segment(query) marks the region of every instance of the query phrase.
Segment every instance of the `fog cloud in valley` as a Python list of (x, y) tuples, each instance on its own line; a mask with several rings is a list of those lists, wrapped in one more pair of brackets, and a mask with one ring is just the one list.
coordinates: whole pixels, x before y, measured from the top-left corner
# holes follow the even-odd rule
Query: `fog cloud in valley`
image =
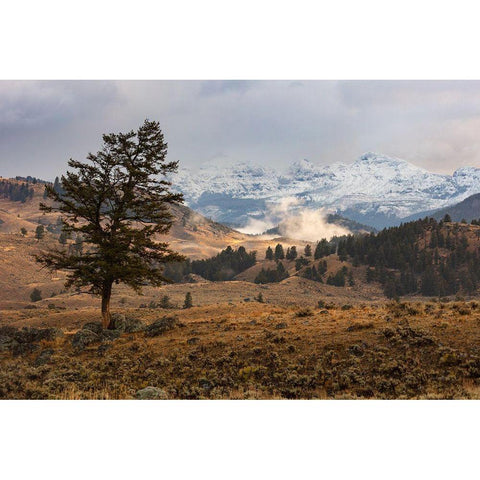
[(327, 212), (323, 209), (310, 209), (302, 206), (301, 200), (294, 197), (287, 197), (280, 202), (269, 206), (263, 219), (250, 219), (246, 226), (240, 229), (243, 233), (255, 234), (257, 235), (262, 234), (268, 230), (278, 226), (279, 234), (289, 238), (314, 242), (324, 238), (330, 239), (334, 236), (346, 235), (351, 233), (347, 228), (334, 224), (327, 223)]

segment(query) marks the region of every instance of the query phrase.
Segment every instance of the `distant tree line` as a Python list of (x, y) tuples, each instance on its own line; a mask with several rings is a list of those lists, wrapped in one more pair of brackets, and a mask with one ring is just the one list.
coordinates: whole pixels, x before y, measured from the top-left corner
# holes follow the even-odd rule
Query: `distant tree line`
[(50, 182), (48, 182), (35, 177), (29, 176), (25, 177), (21, 176), (17, 176), (14, 178), (18, 181), (21, 181), (34, 184), (46, 184)]
[(170, 263), (164, 266), (164, 276), (169, 279), (175, 282), (182, 281), (185, 276), (192, 273), (199, 275), (208, 280), (213, 281), (226, 281), (231, 280), (238, 274), (256, 264), (256, 251), (247, 252), (245, 248), (241, 246), (236, 250), (229, 246), (215, 256), (208, 259)]
[(12, 201), (18, 201), (24, 203), (29, 199), (33, 198), (34, 192), (33, 186), (31, 188), (27, 182), (19, 183), (13, 182), (6, 180), (0, 180), (0, 197), (8, 199)]

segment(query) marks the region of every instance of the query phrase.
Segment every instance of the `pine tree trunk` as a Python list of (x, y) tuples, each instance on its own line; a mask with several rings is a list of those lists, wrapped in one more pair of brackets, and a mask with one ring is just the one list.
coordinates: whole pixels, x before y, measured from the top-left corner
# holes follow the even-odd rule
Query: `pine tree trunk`
[(110, 302), (112, 287), (113, 282), (109, 281), (104, 283), (102, 294), (102, 301), (101, 305), (102, 319), (102, 325), (104, 329), (112, 329), (113, 327), (111, 315), (110, 310)]

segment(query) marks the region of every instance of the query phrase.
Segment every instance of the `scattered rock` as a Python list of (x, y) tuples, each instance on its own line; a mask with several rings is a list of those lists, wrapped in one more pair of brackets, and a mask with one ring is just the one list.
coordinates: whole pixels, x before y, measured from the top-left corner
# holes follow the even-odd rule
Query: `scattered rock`
[(192, 337), (187, 340), (187, 344), (194, 345), (192, 344), (197, 344), (199, 342), (199, 338), (197, 337)]
[(140, 320), (135, 318), (127, 317), (125, 321), (125, 330), (124, 328), (125, 333), (134, 333), (142, 331), (144, 331), (146, 327), (145, 323)]
[(136, 399), (141, 400), (167, 399), (168, 397), (164, 390), (156, 387), (151, 386), (147, 386), (147, 387), (137, 391), (135, 395)]
[(58, 337), (63, 336), (63, 331), (57, 328), (52, 327), (48, 328), (44, 328), (40, 329), (32, 327), (25, 327), (20, 330), (17, 330), (14, 336), (15, 340), (20, 343), (31, 343), (38, 342), (43, 340), (50, 341), (54, 340)]
[(98, 335), (101, 335), (103, 330), (103, 328), (101, 322), (89, 322), (83, 325), (82, 330), (89, 330)]
[(100, 335), (102, 340), (105, 341), (110, 342), (115, 340), (121, 336), (121, 332), (117, 330), (103, 330)]
[(124, 314), (117, 313), (113, 313), (115, 314), (112, 314), (112, 319), (113, 329), (119, 331), (123, 333), (125, 331), (126, 325), (126, 318)]
[(284, 322), (280, 322), (282, 323), (279, 323), (275, 325), (275, 329), (285, 329), (287, 328), (287, 324)]
[(153, 337), (161, 335), (167, 331), (171, 330), (177, 326), (177, 318), (174, 316), (166, 316), (156, 321), (149, 325), (145, 329), (145, 335), (149, 337)]
[(83, 330), (83, 329), (76, 332), (73, 337), (71, 342), (73, 347), (78, 350), (83, 350), (87, 346), (97, 342), (101, 342), (101, 337), (92, 331), (88, 329)]

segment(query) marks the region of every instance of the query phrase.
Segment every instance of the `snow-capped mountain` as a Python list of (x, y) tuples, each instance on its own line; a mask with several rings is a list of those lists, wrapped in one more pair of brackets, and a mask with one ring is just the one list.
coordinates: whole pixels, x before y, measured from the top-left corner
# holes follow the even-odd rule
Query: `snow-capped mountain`
[(222, 168), (218, 165), (204, 167), (197, 170), (181, 169), (173, 180), (177, 188), (184, 193), (187, 205), (217, 221), (239, 226), (245, 225), (250, 218), (261, 218), (272, 204), (277, 204), (289, 196), (302, 200), (302, 205), (312, 208), (324, 208), (378, 228), (399, 223), (401, 219), (416, 213), (436, 209), (457, 203), (471, 195), (480, 192), (480, 169), (472, 167), (459, 168), (452, 176), (433, 173), (397, 158), (370, 152), (361, 155), (352, 165), (339, 163), (328, 166), (317, 165), (307, 160), (296, 161), (283, 171), (242, 162)]

